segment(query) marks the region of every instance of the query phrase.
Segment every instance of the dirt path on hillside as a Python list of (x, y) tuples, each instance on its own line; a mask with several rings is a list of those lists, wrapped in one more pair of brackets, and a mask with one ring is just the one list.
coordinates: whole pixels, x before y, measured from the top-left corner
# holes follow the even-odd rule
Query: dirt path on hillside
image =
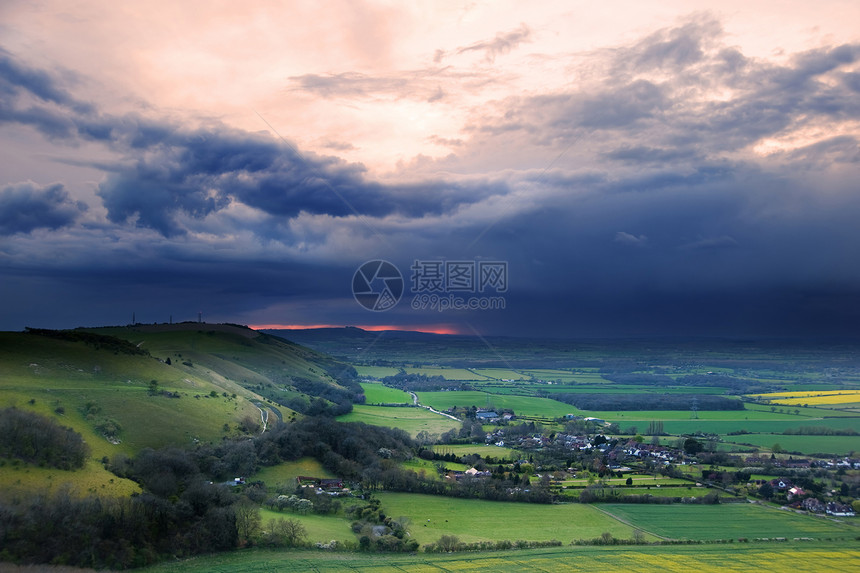
[(259, 403), (253, 402), (251, 403), (259, 409), (261, 417), (262, 429), (261, 434), (267, 430), (267, 426), (268, 422), (269, 412), (268, 407), (264, 410)]

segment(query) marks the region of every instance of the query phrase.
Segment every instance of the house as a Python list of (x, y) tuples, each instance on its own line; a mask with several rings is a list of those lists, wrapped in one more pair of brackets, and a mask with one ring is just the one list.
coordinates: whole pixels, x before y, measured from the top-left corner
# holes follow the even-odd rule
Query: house
[(770, 481), (770, 485), (776, 490), (783, 492), (785, 492), (794, 486), (791, 481), (787, 479), (783, 478), (778, 478)]
[(836, 502), (830, 502), (826, 504), (826, 514), (836, 517), (854, 517), (855, 513), (852, 507), (849, 505)]
[(483, 421), (489, 421), (494, 420), (499, 418), (498, 414), (494, 411), (480, 411), (475, 414), (476, 420)]
[(802, 507), (807, 511), (814, 513), (825, 513), (825, 507), (822, 502), (815, 498), (808, 498), (802, 501)]
[(491, 475), (491, 472), (487, 471), (480, 471), (473, 467), (464, 472), (465, 476), (470, 477), (487, 477)]
[(787, 499), (790, 500), (796, 497), (801, 497), (806, 494), (802, 488), (796, 487), (792, 487), (788, 490)]
[(305, 476), (297, 476), (296, 480), (299, 485), (305, 487), (313, 487), (328, 491), (335, 491), (343, 489), (343, 480), (336, 478), (331, 479), (327, 478), (320, 478)]

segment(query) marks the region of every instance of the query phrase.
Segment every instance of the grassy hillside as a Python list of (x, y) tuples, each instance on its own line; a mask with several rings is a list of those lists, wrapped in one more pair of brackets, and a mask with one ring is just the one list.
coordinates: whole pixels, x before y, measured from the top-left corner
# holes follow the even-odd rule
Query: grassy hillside
[(126, 492), (131, 488), (104, 470), (99, 460), (120, 453), (132, 455), (146, 447), (157, 448), (168, 445), (188, 447), (200, 442), (214, 442), (225, 436), (260, 433), (266, 420), (287, 419), (298, 414), (286, 405), (324, 407), (338, 404), (334, 400), (353, 397), (357, 392), (338, 384), (336, 377), (348, 378), (348, 368), (319, 353), (240, 326), (195, 324), (101, 328), (92, 330), (7, 332), (0, 333), (0, 408), (9, 406), (50, 417), (81, 434), (91, 450), (91, 462), (79, 471), (44, 470), (11, 460), (0, 460), (7, 470), (2, 485), (50, 490), (61, 483), (71, 483), (77, 490)]

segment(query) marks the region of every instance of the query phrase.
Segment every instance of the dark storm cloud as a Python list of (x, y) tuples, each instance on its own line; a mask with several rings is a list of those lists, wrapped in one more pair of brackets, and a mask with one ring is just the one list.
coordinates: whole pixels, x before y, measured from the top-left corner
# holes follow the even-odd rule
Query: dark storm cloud
[(362, 165), (348, 164), (335, 158), (301, 155), (293, 146), (274, 139), (218, 125), (193, 130), (132, 115), (116, 117), (101, 114), (69, 97), (48, 73), (28, 70), (6, 57), (6, 67), (15, 72), (7, 78), (0, 120), (30, 125), (50, 137), (101, 142), (124, 156), (121, 162), (97, 165), (108, 173), (97, 189), (112, 223), (121, 224), (133, 219), (137, 226), (151, 228), (169, 238), (187, 232), (178, 218), (202, 219), (238, 201), (272, 216), (290, 218), (302, 213), (330, 215), (334, 217), (358, 216), (379, 217), (395, 214), (413, 217), (442, 214), (483, 199), (489, 194), (507, 191), (505, 184), (477, 186), (439, 181), (389, 187), (366, 179)]
[(53, 76), (46, 72), (29, 68), (16, 61), (9, 52), (0, 47), (0, 90), (7, 96), (14, 96), (25, 92), (29, 92), (41, 100), (58, 104), (69, 107), (78, 112), (88, 112), (92, 109), (90, 105), (76, 100), (65, 90), (57, 86)]
[(20, 233), (29, 233), (39, 228), (56, 229), (72, 225), (86, 209), (86, 205), (71, 200), (61, 183), (38, 188), (34, 183), (20, 183), (7, 186), (0, 191), (0, 235), (12, 235)]
[(131, 164), (114, 167), (97, 192), (102, 197), (111, 222), (122, 223), (135, 216), (138, 225), (152, 228), (167, 236), (182, 234), (183, 230), (176, 217), (181, 213), (198, 219), (226, 208), (233, 200), (253, 207), (269, 215), (289, 219), (302, 213), (330, 215), (334, 217), (358, 216), (381, 217), (393, 214), (415, 217), (447, 213), (463, 205), (479, 201), (491, 193), (506, 192), (505, 185), (477, 186), (439, 182), (394, 186), (385, 186), (365, 179), (363, 167), (329, 158), (305, 157), (297, 154), (293, 148), (279, 144), (270, 139), (224, 128), (212, 129), (183, 135), (173, 134), (157, 145), (148, 146), (146, 154), (134, 154)]

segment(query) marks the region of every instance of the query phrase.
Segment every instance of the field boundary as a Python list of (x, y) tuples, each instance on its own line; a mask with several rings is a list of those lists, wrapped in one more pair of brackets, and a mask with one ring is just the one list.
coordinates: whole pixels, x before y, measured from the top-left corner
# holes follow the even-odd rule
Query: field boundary
[(625, 525), (653, 536), (665, 541), (674, 541), (674, 539), (667, 537), (658, 534), (640, 527), (636, 526), (627, 520), (623, 519), (603, 508), (598, 504), (591, 504), (597, 510)]

